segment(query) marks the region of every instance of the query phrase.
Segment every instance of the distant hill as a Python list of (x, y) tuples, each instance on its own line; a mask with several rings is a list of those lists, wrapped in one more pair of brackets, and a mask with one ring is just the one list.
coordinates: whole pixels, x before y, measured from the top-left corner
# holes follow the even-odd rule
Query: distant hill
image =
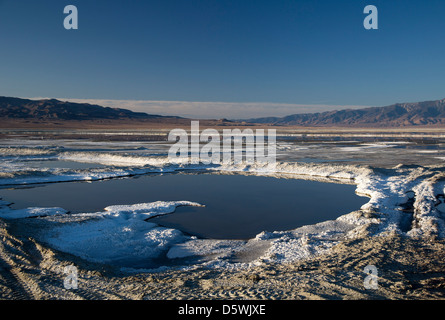
[(283, 117), (267, 117), (242, 120), (249, 123), (285, 126), (337, 126), (360, 127), (381, 127), (426, 126), (431, 125), (436, 126), (445, 124), (445, 99), (440, 100), (411, 103), (399, 103), (383, 107), (373, 107), (361, 109), (350, 109), (317, 113), (296, 114)]
[(158, 119), (180, 119), (180, 117), (175, 117), (155, 115), (139, 112), (135, 112), (125, 109), (105, 107), (93, 104), (68, 102), (52, 99), (33, 100), (9, 97), (0, 97), (0, 118), (4, 120), (7, 119), (31, 119), (35, 121), (63, 121), (74, 120), (78, 121), (85, 120), (135, 120)]
[[(84, 127), (91, 128), (95, 126), (107, 127), (124, 126), (129, 127), (137, 125), (146, 127), (146, 125), (162, 127), (169, 126), (190, 126), (190, 119), (172, 116), (165, 116), (136, 112), (126, 109), (105, 107), (86, 103), (77, 103), (52, 99), (34, 100), (0, 96), (0, 128), (37, 127)], [(201, 123), (210, 127), (217, 126), (237, 127), (242, 126), (291, 126), (314, 127), (353, 127), (381, 128), (417, 126), (445, 126), (445, 99), (441, 100), (411, 103), (399, 103), (384, 107), (375, 107), (360, 109), (350, 109), (317, 113), (296, 114), (283, 117), (266, 117), (243, 120), (207, 119), (200, 119)]]

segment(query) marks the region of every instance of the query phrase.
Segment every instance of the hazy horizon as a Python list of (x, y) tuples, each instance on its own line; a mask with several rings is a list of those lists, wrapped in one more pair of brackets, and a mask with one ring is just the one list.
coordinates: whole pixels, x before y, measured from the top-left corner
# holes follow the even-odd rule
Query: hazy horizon
[(166, 101), (144, 100), (128, 100), (94, 99), (60, 98), (54, 97), (20, 97), (20, 98), (33, 100), (48, 99), (54, 99), (78, 103), (87, 103), (99, 105), (104, 107), (119, 108), (127, 109), (132, 111), (169, 116), (177, 116), (189, 118), (204, 119), (219, 119), (223, 118), (230, 119), (244, 119), (266, 117), (279, 117), (301, 113), (313, 113), (338, 110), (367, 108), (374, 106), (356, 105), (336, 105), (320, 104), (316, 105), (283, 103), (263, 102), (229, 102), (207, 101)]

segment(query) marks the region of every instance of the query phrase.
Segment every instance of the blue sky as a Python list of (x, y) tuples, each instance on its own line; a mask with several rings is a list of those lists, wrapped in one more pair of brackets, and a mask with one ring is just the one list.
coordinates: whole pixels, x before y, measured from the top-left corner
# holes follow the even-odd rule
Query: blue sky
[[(236, 103), (260, 103), (270, 105), (270, 115), (277, 114), (281, 105), (312, 106), (313, 112), (322, 110), (322, 106), (381, 106), (399, 102), (410, 102), (445, 98), (445, 0), (414, 1), (404, 0), (343, 1), (321, 0), (239, 0), (233, 1), (223, 0), (95, 1), (55, 0), (0, 0), (0, 95), (26, 97), (53, 97), (60, 98), (119, 101), (126, 100), (150, 101), (225, 102), (234, 104), (225, 117), (235, 116)], [(77, 6), (79, 13), (79, 30), (65, 30), (63, 26), (63, 7), (70, 4)], [(379, 30), (365, 30), (363, 8), (369, 4), (375, 5), (379, 11)], [(200, 111), (198, 107), (190, 112), (199, 115)], [(249, 109), (254, 117), (254, 109)]]

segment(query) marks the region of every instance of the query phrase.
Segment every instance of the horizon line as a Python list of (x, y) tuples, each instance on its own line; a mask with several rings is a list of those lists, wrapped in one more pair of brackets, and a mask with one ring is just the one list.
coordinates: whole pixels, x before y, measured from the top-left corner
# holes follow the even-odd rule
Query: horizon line
[(255, 118), (272, 117), (281, 117), (295, 114), (316, 113), (330, 111), (336, 111), (350, 109), (362, 109), (376, 106), (361, 105), (321, 104), (278, 103), (272, 102), (233, 102), (211, 101), (192, 101), (170, 100), (146, 100), (114, 99), (60, 98), (38, 97), (21, 97), (24, 99), (36, 100), (51, 99), (56, 99), (62, 101), (78, 103), (87, 103), (99, 105), (105, 107), (128, 109), (135, 112), (142, 112), (167, 116), (177, 116), (189, 118), (204, 119), (230, 119), (234, 120)]

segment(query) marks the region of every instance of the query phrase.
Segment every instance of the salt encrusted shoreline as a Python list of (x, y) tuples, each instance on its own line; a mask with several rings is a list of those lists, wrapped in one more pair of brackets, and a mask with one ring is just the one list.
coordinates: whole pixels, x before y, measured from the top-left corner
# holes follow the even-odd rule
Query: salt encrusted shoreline
[[(170, 165), (165, 157), (143, 157), (90, 152), (68, 152), (43, 148), (13, 148), (10, 159), (1, 164), (0, 184), (25, 185), (29, 184), (66, 181), (89, 181), (157, 172), (205, 172), (219, 174), (248, 174), (355, 184), (357, 193), (369, 197), (369, 201), (361, 208), (334, 220), (283, 232), (262, 232), (249, 241), (205, 240), (184, 236), (179, 230), (160, 228), (145, 219), (147, 215), (171, 212), (178, 205), (200, 205), (186, 201), (179, 203), (158, 202), (106, 208), (102, 212), (67, 215), (63, 208), (32, 208), (12, 211), (6, 198), (0, 201), (0, 233), (3, 239), (0, 249), (1, 272), (0, 297), (7, 299), (26, 297), (32, 299), (311, 299), (411, 298), (415, 299), (444, 298), (443, 260), (445, 256), (443, 208), (444, 180), (445, 167), (440, 165), (400, 165), (390, 168), (374, 168), (370, 166), (316, 163), (279, 162), (274, 170), (264, 165)], [(116, 256), (107, 255), (119, 246), (117, 254), (146, 254), (149, 258), (158, 244), (170, 259), (197, 258), (197, 264), (184, 267), (159, 268), (147, 270), (116, 265)], [(109, 167), (84, 170), (64, 169), (31, 169), (14, 163), (14, 152), (24, 157), (103, 164)], [(79, 269), (80, 290), (76, 291), (63, 288), (63, 268), (67, 265), (74, 265)], [(364, 269), (369, 264), (375, 265), (379, 271), (379, 289), (371, 291), (363, 287)], [(99, 233), (108, 227), (112, 227), (109, 233)], [(96, 248), (85, 255), (85, 248)], [(142, 245), (153, 244), (149, 251)], [(70, 231), (72, 237), (64, 238)], [(107, 241), (113, 244), (107, 247)]]
[[(4, 205), (0, 211), (0, 217), (7, 218), (48, 215), (49, 217), (40, 219), (58, 223), (57, 232), (49, 232), (37, 239), (63, 251), (79, 255), (83, 252), (91, 252), (81, 257), (97, 262), (113, 262), (107, 254), (95, 256), (95, 252), (102, 252), (107, 249), (107, 241), (117, 238), (127, 250), (119, 253), (124, 256), (126, 252), (133, 254), (135, 247), (150, 246), (144, 239), (161, 237), (162, 248), (168, 249), (167, 258), (202, 257), (203, 264), (208, 267), (247, 268), (266, 262), (275, 263), (288, 263), (327, 253), (334, 246), (344, 240), (361, 237), (365, 234), (374, 236), (392, 232), (411, 237), (444, 237), (444, 223), (441, 212), (436, 207), (439, 195), (444, 193), (444, 167), (398, 166), (391, 169), (382, 169), (360, 166), (320, 164), (278, 163), (272, 172), (266, 165), (214, 165), (204, 166), (180, 165), (172, 166), (165, 161), (151, 159), (158, 164), (155, 170), (166, 171), (196, 170), (220, 173), (243, 173), (292, 178), (320, 179), (357, 184), (357, 194), (369, 196), (370, 200), (357, 211), (344, 215), (335, 220), (287, 231), (273, 232), (264, 232), (249, 241), (204, 240), (186, 236), (176, 230), (157, 228), (155, 224), (147, 222), (141, 225), (140, 221), (148, 211), (139, 211), (140, 217), (134, 220), (121, 217), (132, 210), (130, 205), (114, 209), (114, 215), (100, 213), (89, 213), (65, 216), (63, 208), (32, 208), (15, 211)], [(89, 217), (92, 222), (80, 224), (71, 220), (80, 216)], [(100, 224), (106, 223), (110, 231), (106, 234), (97, 234), (96, 229), (107, 229)], [(153, 204), (135, 204), (132, 208), (138, 206), (146, 209)], [(152, 166), (145, 166), (142, 170), (153, 171)], [(139, 272), (142, 270), (126, 268), (127, 271)], [(83, 232), (85, 225), (93, 228), (90, 230)], [(96, 246), (96, 250), (90, 250), (89, 244)], [(76, 240), (80, 234), (83, 242)], [(103, 248), (98, 244), (101, 240), (104, 244)], [(108, 250), (113, 250), (114, 246), (108, 246)], [(136, 210), (132, 217), (138, 216)]]

